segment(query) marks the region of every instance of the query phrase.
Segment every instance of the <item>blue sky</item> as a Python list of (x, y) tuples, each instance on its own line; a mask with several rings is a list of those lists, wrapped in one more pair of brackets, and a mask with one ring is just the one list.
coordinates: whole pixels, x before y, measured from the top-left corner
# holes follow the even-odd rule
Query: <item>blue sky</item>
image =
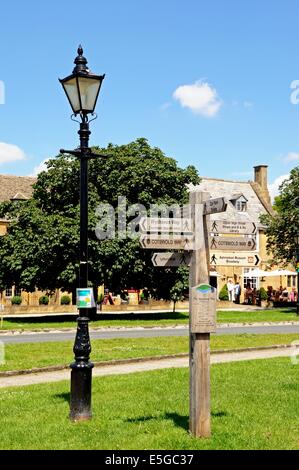
[(299, 78), (299, 3), (295, 0), (237, 0), (116, 0), (62, 1), (15, 0), (1, 4), (0, 27), (1, 52), (0, 63), (0, 173), (28, 175), (45, 159), (55, 156), (61, 147), (72, 148), (77, 146), (77, 125), (69, 119), (71, 112), (58, 80), (71, 73), (78, 43), (82, 43), (90, 68), (98, 74), (106, 73), (97, 110), (99, 117), (92, 125), (91, 144), (103, 146), (110, 142), (117, 144), (127, 143), (139, 137), (147, 137), (151, 145), (160, 147), (167, 155), (175, 158), (180, 166), (195, 165), (202, 176), (247, 180), (253, 177), (252, 166), (259, 164), (269, 164), (269, 183), (289, 173), (290, 169), (299, 164), (299, 105), (291, 103), (291, 83)]

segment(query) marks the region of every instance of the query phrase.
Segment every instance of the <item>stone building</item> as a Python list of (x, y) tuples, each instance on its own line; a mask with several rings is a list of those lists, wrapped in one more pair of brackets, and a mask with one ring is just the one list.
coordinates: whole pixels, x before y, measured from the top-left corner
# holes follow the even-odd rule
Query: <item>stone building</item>
[[(256, 236), (252, 236), (252, 243), (247, 236), (247, 241), (251, 246), (250, 251), (243, 252), (231, 249), (226, 251), (213, 248), (213, 235), (210, 244), (211, 264), (210, 269), (216, 272), (218, 292), (230, 279), (235, 283), (239, 281), (243, 292), (249, 282), (252, 288), (258, 288), (271, 286), (275, 289), (286, 286), (290, 292), (296, 285), (296, 271), (292, 276), (256, 277), (250, 276), (250, 272), (258, 268), (262, 270), (271, 270), (279, 268), (275, 264), (266, 250), (266, 241), (265, 229), (260, 221), (261, 214), (274, 214), (268, 189), (268, 178), (267, 174), (268, 168), (265, 164), (254, 167), (254, 181), (233, 181), (211, 178), (203, 178), (200, 184), (191, 188), (209, 193), (211, 198), (224, 197), (228, 203), (226, 212), (210, 215), (210, 233), (217, 231), (217, 222), (229, 221), (231, 226), (238, 221), (247, 222), (250, 227), (256, 226)], [(231, 237), (238, 236), (244, 239), (244, 235), (226, 233), (221, 236), (225, 245), (225, 237)], [(235, 260), (232, 259), (235, 254)]]
[[(9, 175), (0, 175), (0, 203), (11, 200), (11, 201), (20, 200), (26, 200), (30, 198), (32, 194), (33, 190), (32, 186), (35, 182), (37, 178), (29, 177), (24, 177)], [(6, 234), (7, 231), (8, 221), (4, 219), (0, 219), (0, 236)]]
[[(33, 185), (36, 181), (36, 178), (10, 175), (0, 175), (0, 203), (7, 201), (26, 201), (32, 196), (33, 190)], [(39, 302), (39, 298), (43, 293), (38, 291), (31, 293), (22, 292), (17, 286), (11, 286), (11, 287), (0, 293), (0, 303), (5, 306), (10, 306), (12, 297), (17, 296), (22, 296), (22, 305), (38, 306)], [(3, 236), (7, 233), (7, 229), (10, 221), (6, 219), (0, 219), (0, 236)], [(59, 304), (60, 296), (61, 294), (58, 289), (54, 296), (51, 298), (50, 303), (55, 304)], [(0, 270), (1, 268), (1, 261), (0, 263)]]

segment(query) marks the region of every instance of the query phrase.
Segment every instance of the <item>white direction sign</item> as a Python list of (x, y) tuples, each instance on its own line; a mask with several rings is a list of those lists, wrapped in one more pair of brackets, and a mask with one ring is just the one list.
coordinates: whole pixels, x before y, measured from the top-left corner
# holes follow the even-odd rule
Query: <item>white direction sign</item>
[(248, 252), (241, 253), (235, 252), (222, 252), (214, 251), (216, 252), (211, 251), (210, 256), (210, 262), (211, 266), (225, 266), (254, 267), (259, 265), (260, 259), (258, 255)]
[(253, 222), (244, 221), (236, 220), (238, 221), (232, 220), (213, 220), (211, 223), (211, 232), (215, 233), (230, 234), (249, 234), (253, 235), (257, 233), (257, 225)]
[(149, 232), (154, 233), (185, 233), (190, 234), (193, 232), (192, 227), (192, 222), (190, 218), (150, 218), (142, 217), (139, 224), (140, 230), (141, 233), (145, 233)]
[(206, 215), (217, 213), (225, 212), (227, 208), (227, 203), (224, 197), (220, 197), (222, 198), (210, 199), (204, 202), (203, 214)]
[(256, 248), (256, 238), (254, 237), (234, 236), (236, 237), (226, 236), (218, 236), (214, 237), (211, 237), (210, 249), (213, 250), (244, 251), (254, 251)]
[(156, 267), (177, 267), (182, 265), (186, 265), (189, 266), (191, 262), (191, 255), (189, 254), (170, 252), (166, 252), (164, 253), (155, 253), (152, 258), (153, 265)]
[(193, 250), (194, 244), (194, 235), (189, 236), (187, 235), (182, 236), (152, 235), (142, 235), (140, 238), (140, 244), (142, 248), (149, 249), (162, 249), (169, 248), (167, 249), (189, 250), (189, 251)]

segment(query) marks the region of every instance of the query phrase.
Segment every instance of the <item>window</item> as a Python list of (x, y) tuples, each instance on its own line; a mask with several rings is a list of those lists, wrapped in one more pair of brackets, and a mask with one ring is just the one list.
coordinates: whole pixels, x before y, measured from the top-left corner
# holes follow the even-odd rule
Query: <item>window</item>
[(287, 277), (287, 286), (290, 287), (296, 287), (296, 275), (292, 276), (292, 275), (288, 276)]
[(244, 201), (239, 200), (237, 201), (236, 202), (236, 210), (240, 212), (245, 212), (247, 208), (247, 203)]
[(251, 268), (244, 268), (244, 281), (243, 288), (246, 289), (247, 285), (250, 284), (250, 286), (253, 290), (254, 288), (258, 289), (259, 287), (259, 279), (256, 277), (250, 277), (250, 271), (254, 270)]
[(246, 198), (243, 194), (234, 194), (230, 200), (233, 205), (238, 212), (246, 212), (247, 210), (247, 204), (248, 200)]
[(13, 296), (13, 290), (12, 288), (8, 288), (7, 290), (6, 288), (5, 295), (8, 299), (9, 298)]
[(14, 295), (17, 296), (21, 296), (21, 289), (17, 287), (15, 287), (15, 291)]

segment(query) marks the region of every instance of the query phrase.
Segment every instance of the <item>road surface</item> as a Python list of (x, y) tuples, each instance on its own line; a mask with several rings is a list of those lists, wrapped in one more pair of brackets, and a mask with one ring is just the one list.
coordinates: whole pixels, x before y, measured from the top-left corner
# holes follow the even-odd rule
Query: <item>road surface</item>
[[(97, 339), (128, 338), (154, 337), (169, 336), (188, 336), (189, 332), (187, 325), (186, 327), (158, 328), (139, 328), (111, 330), (110, 329), (94, 331), (89, 332), (92, 340)], [(49, 342), (73, 341), (75, 336), (75, 329), (74, 331), (62, 332), (27, 333), (1, 334), (0, 341), (6, 344), (26, 343)], [(275, 325), (250, 326), (224, 327), (217, 328), (217, 335), (229, 335), (252, 334), (282, 334), (299, 333), (299, 324), (287, 325)]]

